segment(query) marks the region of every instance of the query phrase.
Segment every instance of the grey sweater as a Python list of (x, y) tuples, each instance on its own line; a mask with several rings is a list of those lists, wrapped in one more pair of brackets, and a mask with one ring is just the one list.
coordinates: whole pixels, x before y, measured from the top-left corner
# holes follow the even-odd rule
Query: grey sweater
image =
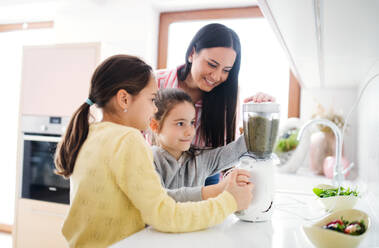
[(169, 195), (178, 202), (195, 201), (202, 201), (201, 189), (205, 182), (206, 178), (228, 168), (231, 168), (247, 150), (243, 134), (236, 141), (232, 142), (225, 146), (217, 148), (204, 150), (194, 157), (185, 152), (178, 161), (164, 149), (157, 146), (153, 146), (152, 149), (154, 156), (154, 161), (155, 167), (161, 178), (162, 184), (166, 189)]

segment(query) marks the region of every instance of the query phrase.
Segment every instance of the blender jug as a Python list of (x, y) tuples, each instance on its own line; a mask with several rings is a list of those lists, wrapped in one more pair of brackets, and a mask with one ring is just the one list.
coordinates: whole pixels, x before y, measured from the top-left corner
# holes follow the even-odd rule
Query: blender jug
[(255, 186), (253, 190), (253, 199), (248, 209), (236, 212), (236, 216), (242, 220), (256, 222), (269, 220), (271, 217), (274, 192), (274, 183), (275, 163), (278, 161), (273, 153), (273, 149), (277, 136), (279, 124), (280, 104), (269, 102), (262, 103), (249, 103), (243, 104), (243, 120), (244, 136), (248, 152), (241, 157), (237, 168), (248, 170), (251, 174), (251, 181)]

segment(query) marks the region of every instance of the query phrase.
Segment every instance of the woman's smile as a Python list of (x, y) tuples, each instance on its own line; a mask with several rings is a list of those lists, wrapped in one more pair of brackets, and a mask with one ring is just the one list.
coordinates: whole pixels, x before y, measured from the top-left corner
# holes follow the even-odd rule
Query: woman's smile
[(208, 86), (213, 87), (217, 85), (217, 82), (214, 82), (205, 78), (205, 81)]

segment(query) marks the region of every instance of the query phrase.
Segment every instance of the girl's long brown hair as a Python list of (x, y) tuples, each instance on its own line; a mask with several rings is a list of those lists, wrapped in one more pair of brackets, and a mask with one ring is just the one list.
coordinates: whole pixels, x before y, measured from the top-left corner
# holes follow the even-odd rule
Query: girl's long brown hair
[[(88, 98), (100, 108), (103, 108), (109, 101), (121, 89), (126, 90), (129, 94), (136, 95), (147, 85), (152, 74), (152, 68), (139, 58), (127, 55), (116, 55), (107, 59), (97, 67), (92, 76), (89, 94)], [(89, 125), (90, 105), (84, 102), (72, 116), (66, 131), (60, 143), (58, 144), (55, 156), (56, 173), (66, 178), (70, 177), (74, 170), (75, 162), (81, 147), (88, 135)]]

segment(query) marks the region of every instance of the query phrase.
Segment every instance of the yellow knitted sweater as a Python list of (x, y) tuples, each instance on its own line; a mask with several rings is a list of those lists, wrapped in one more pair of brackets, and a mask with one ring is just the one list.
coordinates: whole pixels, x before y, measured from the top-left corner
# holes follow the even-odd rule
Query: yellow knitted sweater
[(109, 122), (102, 122), (90, 125), (88, 136), (81, 148), (77, 158), (71, 180), (70, 209), (63, 226), (62, 233), (69, 243), (70, 247), (106, 247), (144, 228), (146, 223), (160, 231), (167, 232), (188, 232), (203, 229), (220, 223), (230, 214), (236, 210), (236, 202), (232, 195), (225, 191), (217, 197), (206, 201), (197, 202), (177, 203), (169, 197), (161, 185), (160, 179), (153, 166), (152, 152), (141, 134), (138, 130)]

